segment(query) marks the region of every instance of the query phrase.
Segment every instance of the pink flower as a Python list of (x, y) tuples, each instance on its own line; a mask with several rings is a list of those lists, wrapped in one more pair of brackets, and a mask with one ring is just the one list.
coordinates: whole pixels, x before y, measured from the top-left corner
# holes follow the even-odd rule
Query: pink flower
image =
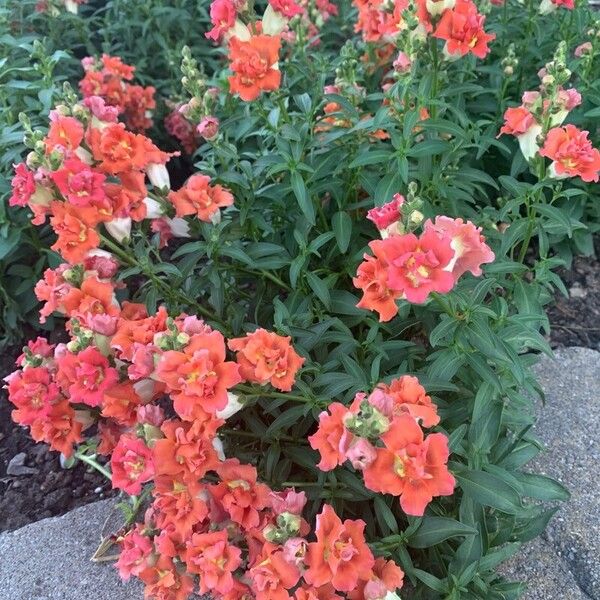
[(404, 52), (400, 51), (393, 63), (393, 67), (397, 74), (405, 74), (411, 71), (412, 62), (408, 55)]
[(111, 254), (96, 250), (98, 251), (93, 251), (85, 258), (83, 263), (86, 271), (95, 271), (99, 279), (112, 279), (116, 274), (119, 268), (119, 263)]
[(593, 49), (592, 43), (588, 41), (576, 47), (574, 54), (577, 57), (581, 57), (592, 53)]
[(523, 106), (513, 107), (507, 109), (504, 114), (505, 123), (504, 124), (500, 131), (501, 134), (507, 134), (516, 136), (526, 133), (536, 122), (534, 117), (528, 109)]
[(402, 195), (397, 193), (393, 197), (391, 201), (381, 206), (369, 210), (366, 217), (373, 222), (380, 231), (384, 230), (401, 218), (401, 208), (406, 199)]
[(76, 206), (81, 207), (85, 207), (92, 206), (109, 208), (109, 203), (104, 189), (105, 175), (94, 171), (86, 164), (76, 158), (69, 158), (64, 163), (61, 169), (52, 173), (51, 178), (67, 201)]
[(95, 346), (90, 346), (77, 354), (66, 353), (58, 359), (58, 368), (57, 379), (63, 390), (69, 394), (71, 403), (82, 403), (92, 407), (96, 407), (101, 405), (105, 391), (118, 381), (118, 374), (115, 368), (109, 366), (108, 360)]
[(119, 572), (121, 579), (125, 581), (129, 580), (132, 575), (138, 577), (149, 565), (149, 559), (153, 553), (154, 547), (152, 541), (148, 536), (144, 535), (144, 526), (139, 523), (121, 539), (121, 551), (116, 566)]
[(197, 133), (206, 140), (210, 141), (214, 140), (217, 136), (219, 131), (219, 122), (218, 118), (212, 116), (204, 117), (197, 127)]
[(14, 170), (15, 174), (11, 182), (12, 188), (12, 194), (9, 200), (9, 206), (26, 206), (34, 193), (35, 193), (36, 187), (33, 173), (28, 169), (24, 162), (14, 166)]
[(451, 246), (455, 255), (448, 266), (456, 280), (469, 270), (473, 275), (478, 276), (482, 275), (481, 264), (492, 263), (496, 256), (485, 242), (485, 238), (481, 234), (481, 228), (468, 221), (464, 222), (461, 218), (454, 219), (444, 216), (438, 216), (433, 223), (429, 220), (425, 225), (425, 230), (432, 230), (443, 236), (449, 237)]
[(387, 248), (387, 255), (389, 260), (388, 281), (390, 288), (403, 294), (407, 301), (414, 303), (423, 303), (428, 297), (431, 292), (447, 293), (454, 287), (455, 277), (445, 269), (452, 259), (454, 254), (448, 237), (437, 235), (435, 231), (427, 230), (418, 238), (413, 234), (393, 236), (384, 240), (370, 242), (371, 248), (378, 244), (385, 244)]
[(90, 96), (83, 99), (83, 105), (87, 107), (98, 120), (105, 122), (109, 122), (116, 123), (118, 119), (119, 111), (118, 107), (106, 105), (105, 99), (100, 96)]
[(214, 0), (211, 5), (210, 10), (210, 15), (213, 28), (204, 35), (215, 42), (219, 42), (222, 37), (234, 26), (237, 14), (236, 8), (231, 0)]
[(304, 12), (303, 8), (297, 4), (294, 0), (269, 0), (269, 4), (271, 5), (274, 10), (280, 13), (289, 19), (293, 18), (295, 16)]
[(119, 440), (113, 452), (111, 459), (112, 481), (113, 488), (121, 489), (130, 495), (137, 495), (141, 492), (142, 484), (151, 480), (154, 476), (155, 471), (153, 454), (150, 448), (139, 438), (128, 435), (122, 435)]

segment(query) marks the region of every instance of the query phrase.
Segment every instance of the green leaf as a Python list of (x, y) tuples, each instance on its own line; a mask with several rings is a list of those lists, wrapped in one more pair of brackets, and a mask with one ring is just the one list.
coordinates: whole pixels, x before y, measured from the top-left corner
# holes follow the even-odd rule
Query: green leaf
[(375, 514), (382, 530), (388, 530), (385, 534), (386, 536), (390, 532), (396, 534), (399, 532), (397, 521), (392, 512), (381, 495), (376, 495), (374, 498), (374, 506)]
[(408, 540), (408, 545), (414, 548), (428, 548), (451, 538), (459, 536), (476, 535), (477, 529), (450, 518), (430, 516), (423, 517), (421, 524), (417, 530)]
[(299, 206), (302, 212), (311, 225), (315, 225), (315, 209), (303, 179), (300, 173), (296, 171), (291, 173), (291, 186)]
[(451, 149), (451, 145), (447, 142), (442, 140), (430, 139), (419, 143), (412, 147), (407, 153), (411, 157), (417, 158), (441, 154)]
[(525, 473), (514, 473), (515, 477), (523, 486), (524, 495), (533, 498), (545, 501), (567, 501), (570, 497), (569, 491), (560, 483), (548, 477), (542, 475)]
[(350, 163), (349, 168), (353, 168), (361, 166), (376, 164), (386, 164), (389, 162), (391, 153), (387, 150), (376, 150), (371, 152), (365, 152), (361, 154), (354, 160)]
[(346, 212), (341, 211), (334, 214), (332, 218), (332, 225), (338, 247), (341, 253), (344, 254), (348, 248), (352, 233), (352, 219)]
[(273, 422), (267, 429), (264, 435), (266, 437), (277, 434), (287, 429), (292, 425), (302, 420), (307, 411), (307, 406), (300, 404), (292, 407), (277, 416)]
[(325, 282), (321, 280), (318, 276), (311, 272), (307, 272), (305, 276), (309, 286), (326, 308), (329, 308), (331, 301), (329, 290)]
[(455, 475), (464, 493), (468, 495), (476, 502), (485, 506), (490, 506), (508, 514), (516, 514), (521, 508), (520, 498), (517, 492), (500, 478), (484, 471), (465, 471)]

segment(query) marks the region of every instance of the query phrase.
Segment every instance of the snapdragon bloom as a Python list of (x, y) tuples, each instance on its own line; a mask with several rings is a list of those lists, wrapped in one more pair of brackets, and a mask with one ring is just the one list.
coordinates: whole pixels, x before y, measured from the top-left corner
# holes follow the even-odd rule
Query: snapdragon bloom
[(218, 42), (226, 35), (228, 31), (234, 27), (237, 15), (235, 4), (232, 0), (213, 0), (210, 6), (210, 17), (213, 28), (204, 35), (209, 39)]
[(346, 454), (342, 444), (342, 440), (346, 432), (344, 422), (344, 418), (348, 413), (347, 407), (337, 402), (333, 402), (328, 406), (328, 410), (320, 413), (317, 432), (309, 437), (308, 440), (312, 448), (319, 451), (321, 459), (317, 466), (321, 471), (329, 471), (342, 464), (346, 459)]
[(200, 593), (205, 594), (213, 591), (225, 595), (232, 591), (234, 586), (233, 572), (241, 565), (241, 550), (229, 542), (226, 530), (205, 533), (195, 533), (187, 544), (185, 555), (185, 561), (188, 571), (200, 575)]
[(14, 166), (14, 175), (11, 183), (12, 189), (12, 194), (9, 200), (9, 206), (26, 206), (35, 192), (36, 190), (36, 186), (33, 173), (28, 169), (25, 163), (20, 163)]
[(551, 171), (556, 177), (569, 176), (574, 177), (579, 175), (584, 182), (598, 182), (600, 175), (600, 151), (592, 147), (587, 131), (582, 131), (573, 125), (569, 124), (563, 127), (554, 128), (549, 131), (544, 144), (540, 152), (541, 155), (552, 160)]
[(448, 236), (451, 240), (450, 244), (454, 252), (454, 256), (448, 266), (455, 279), (460, 278), (465, 272), (470, 271), (475, 277), (482, 274), (481, 265), (493, 262), (495, 258), (494, 253), (485, 242), (485, 239), (481, 233), (481, 227), (477, 227), (472, 223), (459, 218), (454, 219), (441, 215), (436, 217), (434, 222), (428, 220), (425, 225), (425, 231), (431, 229), (443, 236)]
[(258, 600), (289, 600), (288, 590), (292, 589), (298, 582), (300, 578), (300, 571), (296, 565), (285, 560), (284, 554), (280, 547), (266, 542), (247, 573), (248, 577), (252, 583), (253, 596)]
[(449, 473), (446, 465), (449, 454), (447, 437), (440, 433), (429, 434), (425, 439), (421, 428), (411, 415), (404, 414), (395, 418), (388, 430), (381, 437), (384, 444), (384, 448), (377, 448), (377, 457), (363, 472), (365, 486), (372, 491), (400, 496), (401, 508), (409, 515), (422, 516), (428, 503), (435, 497), (452, 495), (455, 485), (454, 477)]
[(369, 579), (374, 562), (374, 558), (364, 539), (364, 521), (347, 519), (343, 523), (330, 505), (325, 504), (321, 512), (316, 518), (316, 542), (309, 543), (306, 558), (307, 570), (304, 575), (306, 582), (318, 588), (330, 582), (336, 590), (348, 592), (354, 590), (360, 579)]
[(59, 357), (57, 379), (72, 403), (82, 403), (92, 407), (100, 406), (103, 400), (104, 392), (117, 383), (118, 377), (117, 370), (109, 365), (108, 359), (94, 346), (90, 346), (77, 354), (68, 352)]
[(392, 200), (383, 205), (369, 210), (367, 214), (367, 218), (374, 223), (378, 230), (382, 233), (382, 238), (392, 233), (398, 233), (397, 228), (390, 227), (398, 222), (402, 216), (401, 208), (405, 201), (405, 197), (398, 193), (393, 196)]
[(279, 53), (281, 43), (279, 36), (255, 35), (245, 42), (234, 36), (229, 43), (231, 63), (230, 67), (235, 75), (229, 77), (230, 88), (231, 92), (239, 94), (240, 98), (245, 101), (255, 100), (264, 91), (272, 91), (280, 88), (281, 74), (278, 67)]
[(195, 174), (190, 177), (182, 188), (176, 192), (172, 191), (169, 194), (169, 200), (173, 203), (177, 216), (181, 217), (195, 214), (201, 220), (207, 222), (217, 222), (221, 219), (219, 209), (232, 205), (234, 201), (233, 195), (225, 188), (220, 185), (210, 185), (210, 177), (199, 174)]
[(144, 527), (139, 523), (120, 540), (121, 546), (120, 554), (116, 566), (122, 579), (128, 581), (132, 575), (138, 577), (149, 565), (149, 561), (154, 551), (154, 546), (150, 537), (144, 534)]
[(305, 360), (297, 354), (291, 345), (291, 338), (281, 336), (260, 328), (242, 338), (229, 339), (229, 348), (237, 353), (236, 357), (240, 368), (240, 374), (243, 379), (264, 385), (269, 383), (277, 389), (289, 392), (294, 384), (296, 374)]
[(113, 488), (118, 488), (130, 495), (137, 495), (141, 492), (143, 484), (153, 479), (155, 472), (153, 455), (151, 450), (142, 439), (131, 435), (122, 435), (119, 440), (112, 454), (110, 463), (111, 467)]
[(495, 34), (487, 34), (484, 30), (485, 17), (479, 13), (475, 4), (470, 0), (457, 0), (454, 8), (444, 12), (432, 36), (446, 41), (445, 52), (450, 56), (464, 56), (470, 52), (479, 58), (484, 58), (489, 52), (488, 42), (495, 40)]
[(102, 174), (94, 171), (86, 164), (76, 158), (69, 158), (63, 164), (61, 168), (51, 174), (51, 178), (65, 199), (73, 205), (82, 207), (89, 206), (95, 206), (99, 209), (106, 209), (108, 201), (103, 187), (106, 177)]
[(299, 14), (303, 14), (304, 10), (300, 5), (293, 0), (269, 0), (269, 4), (273, 7), (273, 9), (280, 13), (288, 19), (290, 19)]
[(163, 353), (156, 368), (156, 378), (167, 385), (167, 389), (173, 393), (173, 406), (183, 420), (194, 420), (198, 411), (213, 413), (228, 406), (227, 389), (240, 382), (239, 368), (237, 364), (225, 360), (225, 345), (223, 335), (216, 330), (209, 333), (192, 336), (187, 346), (181, 351), (170, 350)]

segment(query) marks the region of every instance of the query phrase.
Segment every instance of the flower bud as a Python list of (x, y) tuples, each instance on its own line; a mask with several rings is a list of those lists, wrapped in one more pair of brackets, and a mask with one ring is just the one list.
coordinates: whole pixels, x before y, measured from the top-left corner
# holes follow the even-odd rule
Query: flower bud
[(219, 132), (219, 121), (216, 117), (210, 116), (205, 116), (202, 120), (197, 127), (197, 133), (206, 140), (210, 141), (214, 140), (217, 136)]

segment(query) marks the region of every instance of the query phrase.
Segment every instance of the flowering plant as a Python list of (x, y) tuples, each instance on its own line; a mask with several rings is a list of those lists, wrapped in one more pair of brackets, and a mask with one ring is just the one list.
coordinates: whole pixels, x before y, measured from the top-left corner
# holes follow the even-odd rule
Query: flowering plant
[[(587, 94), (596, 71), (598, 29), (588, 12), (563, 2), (523, 7), (514, 1), (486, 9), (469, 0), (413, 2), (278, 0), (260, 3), (214, 0), (207, 14), (202, 48), (182, 46), (181, 76), (168, 83), (135, 70), (145, 88), (131, 83), (134, 61), (114, 52), (83, 61), (82, 99), (67, 85), (44, 130), (21, 118), (29, 154), (15, 166), (8, 203), (51, 227), (57, 260), (35, 286), (42, 323), (54, 315), (66, 332), (59, 344), (41, 337), (29, 342), (6, 381), (14, 420), (62, 455), (66, 466), (80, 459), (104, 473), (129, 503), (127, 524), (112, 540), (120, 547), (119, 574), (142, 579), (148, 598), (183, 600), (196, 590), (220, 598), (393, 600), (407, 584), (422, 598), (516, 598), (523, 588), (496, 575), (495, 567), (542, 531), (556, 510), (543, 502), (569, 498), (561, 484), (524, 468), (540, 449), (533, 433), (533, 397), (541, 392), (529, 368), (538, 352), (550, 353), (544, 307), (563, 285), (554, 270), (587, 245), (598, 218), (588, 190), (600, 175), (597, 131), (585, 127)], [(542, 20), (566, 31), (558, 48), (545, 43), (546, 63), (524, 66), (518, 58), (530, 52), (514, 33), (525, 12), (528, 37)], [(167, 137), (151, 138), (149, 109), (156, 110), (178, 150), (165, 152)], [(591, 22), (585, 33), (568, 28), (570, 9)]]

